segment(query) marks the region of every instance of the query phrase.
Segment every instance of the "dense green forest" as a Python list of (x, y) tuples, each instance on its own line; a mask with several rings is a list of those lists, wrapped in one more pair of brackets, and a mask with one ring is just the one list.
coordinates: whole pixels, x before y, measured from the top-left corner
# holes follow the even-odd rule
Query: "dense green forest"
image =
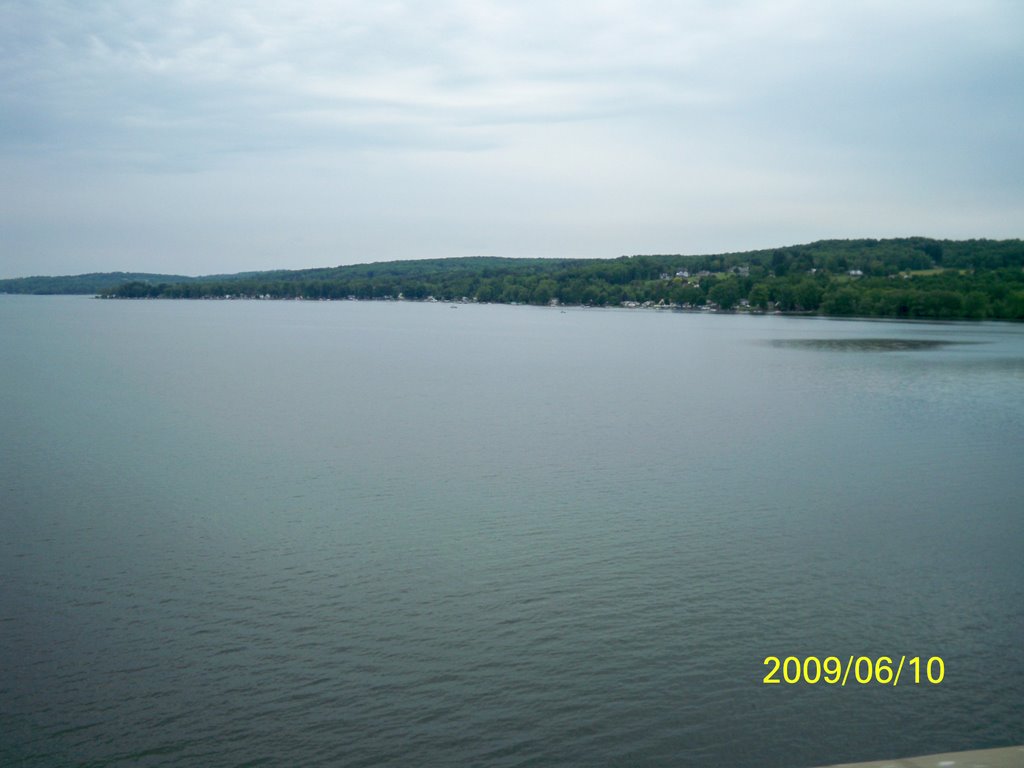
[(893, 239), (830, 240), (782, 248), (701, 256), (642, 255), (608, 259), (509, 259), (484, 257), (402, 261), (291, 271), (276, 271), (169, 280), (152, 277), (130, 279), (94, 290), (103, 297), (150, 298), (393, 299), (602, 306), (654, 306), (674, 308), (912, 318), (1024, 319), (1024, 243), (1020, 240), (936, 240), (918, 237)]

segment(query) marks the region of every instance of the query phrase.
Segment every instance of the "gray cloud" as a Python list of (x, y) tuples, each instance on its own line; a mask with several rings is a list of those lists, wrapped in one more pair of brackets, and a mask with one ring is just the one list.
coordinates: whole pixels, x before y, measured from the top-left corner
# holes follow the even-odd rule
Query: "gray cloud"
[(1024, 71), (1024, 8), (1015, 2), (686, 2), (504, 3), (473, 0), (216, 4), (112, 1), (103, 3), (0, 3), (0, 203), (0, 274), (122, 269), (204, 272), (464, 254), (602, 256), (639, 252), (730, 250), (836, 236), (1021, 236), (1024, 97), (1017, 74)]

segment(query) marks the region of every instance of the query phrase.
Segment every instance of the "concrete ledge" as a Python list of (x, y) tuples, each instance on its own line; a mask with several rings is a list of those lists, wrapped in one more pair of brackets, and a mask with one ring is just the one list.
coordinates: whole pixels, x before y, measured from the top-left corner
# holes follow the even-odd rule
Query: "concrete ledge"
[(888, 760), (841, 764), (826, 768), (1024, 768), (1024, 746), (1011, 747), (938, 754), (894, 760)]

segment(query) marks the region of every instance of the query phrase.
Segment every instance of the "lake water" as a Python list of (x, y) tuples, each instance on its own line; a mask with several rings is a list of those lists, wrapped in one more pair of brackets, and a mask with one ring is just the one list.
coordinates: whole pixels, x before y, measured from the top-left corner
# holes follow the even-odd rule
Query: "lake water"
[[(7, 766), (474, 765), (801, 766), (1023, 743), (1024, 722), (1024, 325), (839, 321), (638, 311), (395, 303), (98, 301), (86, 298), (0, 296), (0, 764)], [(904, 656), (944, 660), (942, 683), (889, 685), (764, 685), (765, 656)]]

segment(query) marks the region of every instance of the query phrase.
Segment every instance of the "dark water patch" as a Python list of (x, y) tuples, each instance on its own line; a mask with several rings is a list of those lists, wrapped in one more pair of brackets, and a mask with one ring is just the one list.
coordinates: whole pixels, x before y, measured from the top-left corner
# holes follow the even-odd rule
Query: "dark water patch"
[(822, 338), (818, 339), (776, 339), (771, 342), (774, 347), (789, 348), (869, 352), (908, 351), (918, 351), (936, 349), (949, 346), (978, 344), (984, 342), (928, 339), (881, 338)]

